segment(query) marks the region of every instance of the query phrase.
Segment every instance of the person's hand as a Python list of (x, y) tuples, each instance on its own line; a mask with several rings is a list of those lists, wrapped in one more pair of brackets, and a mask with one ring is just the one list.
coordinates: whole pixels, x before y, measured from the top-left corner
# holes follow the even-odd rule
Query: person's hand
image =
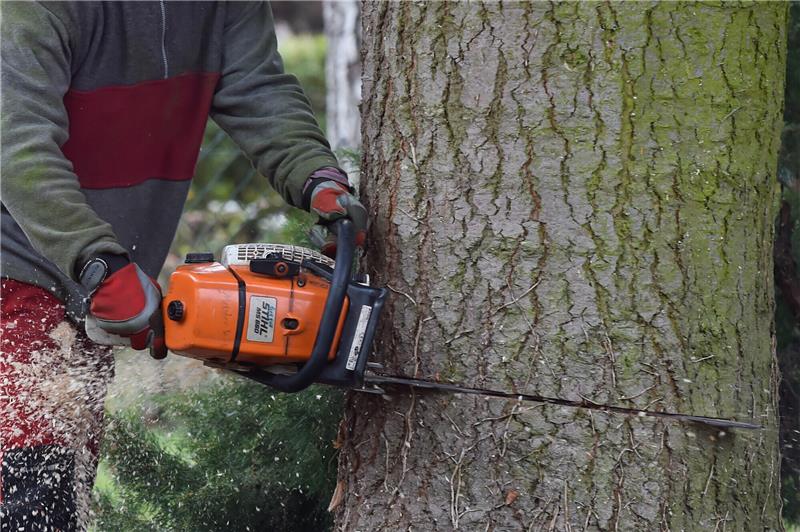
[[(309, 211), (316, 214), (320, 217), (322, 225), (327, 225), (342, 218), (348, 218), (353, 222), (355, 233), (355, 244), (360, 247), (364, 246), (366, 236), (367, 216), (366, 209), (352, 193), (346, 181), (346, 177), (342, 177), (345, 181), (338, 179), (315, 178), (312, 175), (309, 205)], [(320, 227), (315, 226), (310, 235), (313, 242), (319, 246), (324, 254), (331, 256), (335, 255), (335, 237)]]
[[(90, 272), (81, 276), (82, 283), (90, 289), (91, 295), (90, 313), (95, 319), (98, 327), (108, 333), (129, 338), (132, 348), (139, 350), (149, 347), (158, 353), (163, 347), (163, 330), (157, 330), (156, 323), (160, 323), (161, 290), (157, 283), (143, 272), (136, 263), (129, 263), (109, 275), (100, 277), (102, 281), (93, 288)], [(84, 270), (89, 272), (89, 266), (94, 265), (91, 261)]]

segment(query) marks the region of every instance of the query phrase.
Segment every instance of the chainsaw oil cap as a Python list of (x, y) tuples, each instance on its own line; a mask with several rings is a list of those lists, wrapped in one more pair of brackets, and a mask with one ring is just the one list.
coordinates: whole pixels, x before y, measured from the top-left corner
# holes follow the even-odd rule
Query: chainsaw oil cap
[(188, 264), (199, 263), (203, 263), (214, 262), (214, 257), (213, 253), (209, 252), (193, 252), (186, 254), (184, 262)]

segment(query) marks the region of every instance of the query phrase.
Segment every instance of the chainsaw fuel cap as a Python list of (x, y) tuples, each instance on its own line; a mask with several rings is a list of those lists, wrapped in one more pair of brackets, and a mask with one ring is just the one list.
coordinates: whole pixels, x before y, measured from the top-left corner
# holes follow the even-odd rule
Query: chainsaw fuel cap
[(214, 254), (210, 252), (192, 252), (186, 254), (184, 263), (188, 264), (207, 263), (214, 262)]
[(182, 301), (178, 300), (172, 300), (168, 305), (167, 310), (167, 314), (170, 320), (175, 321), (180, 321), (183, 319), (185, 310)]

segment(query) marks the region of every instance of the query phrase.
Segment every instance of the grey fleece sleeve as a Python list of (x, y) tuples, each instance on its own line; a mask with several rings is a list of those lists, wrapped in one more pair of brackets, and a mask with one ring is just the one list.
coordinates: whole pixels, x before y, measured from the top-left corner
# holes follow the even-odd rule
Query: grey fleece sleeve
[(302, 188), (307, 178), (316, 170), (323, 167), (340, 167), (314, 117), (309, 103), (295, 77), (284, 73), (282, 60), (278, 52), (270, 6), (264, 2), (227, 2), (224, 41), (222, 76), (212, 103), (211, 116), (233, 139), (251, 160), (258, 171), (269, 178), (273, 186), (292, 205), (302, 207)]
[(2, 201), (36, 250), (59, 267), (68, 276), (74, 279), (74, 265), (100, 252), (126, 254), (125, 249), (118, 243), (110, 225), (99, 218), (87, 203), (71, 164), (60, 150), (68, 137), (68, 117), (62, 100), (70, 85), (72, 44), (69, 30), (55, 14), (41, 4), (30, 2), (4, 2), (2, 9), (2, 39), (0, 51), (2, 63), (2, 147), (0, 153), (2, 181)]

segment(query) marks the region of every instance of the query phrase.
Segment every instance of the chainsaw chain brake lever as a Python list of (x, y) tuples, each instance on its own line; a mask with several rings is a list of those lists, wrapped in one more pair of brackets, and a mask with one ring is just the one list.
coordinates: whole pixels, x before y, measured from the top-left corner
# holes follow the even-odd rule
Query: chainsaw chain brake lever
[(351, 269), (355, 246), (355, 236), (352, 222), (346, 218), (335, 221), (337, 240), (335, 267), (330, 277), (330, 287), (326, 300), (321, 321), (311, 356), (297, 372), (291, 375), (280, 375), (262, 371), (250, 373), (248, 377), (283, 392), (291, 393), (303, 390), (316, 381), (328, 362), (328, 357), (334, 341), (351, 275)]

